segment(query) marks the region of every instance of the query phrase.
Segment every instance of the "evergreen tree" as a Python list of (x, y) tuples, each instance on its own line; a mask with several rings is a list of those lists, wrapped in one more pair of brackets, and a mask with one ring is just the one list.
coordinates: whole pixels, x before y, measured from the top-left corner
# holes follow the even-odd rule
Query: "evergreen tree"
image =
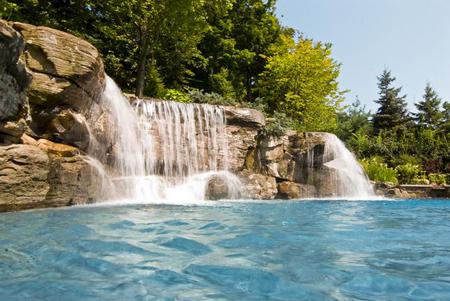
[(416, 104), (415, 105), (419, 113), (415, 113), (415, 119), (419, 126), (427, 128), (437, 128), (442, 122), (443, 112), (441, 112), (440, 107), (442, 101), (436, 92), (429, 83), (428, 83), (425, 89), (425, 93), (423, 97), (423, 100)]
[(375, 133), (377, 133), (382, 130), (389, 129), (397, 129), (407, 124), (410, 120), (405, 101), (406, 95), (400, 96), (401, 87), (396, 88), (392, 85), (396, 78), (392, 76), (390, 71), (385, 69), (382, 74), (378, 77), (379, 99), (374, 101), (380, 106), (372, 120)]
[(443, 104), (443, 108), (442, 115), (443, 115), (442, 122), (440, 125), (439, 129), (445, 134), (450, 134), (450, 102), (446, 102)]
[(336, 131), (336, 135), (342, 140), (346, 142), (357, 133), (364, 135), (369, 135), (371, 132), (371, 124), (369, 120), (371, 115), (370, 111), (367, 111), (365, 106), (361, 104), (361, 102), (357, 96), (356, 99), (351, 105), (346, 108), (346, 110), (338, 113), (338, 127)]

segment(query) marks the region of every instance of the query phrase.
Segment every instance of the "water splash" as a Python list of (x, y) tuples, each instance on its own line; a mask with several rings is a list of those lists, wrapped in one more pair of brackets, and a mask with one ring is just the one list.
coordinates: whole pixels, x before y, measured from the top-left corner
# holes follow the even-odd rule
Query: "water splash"
[(328, 185), (335, 190), (335, 196), (341, 197), (365, 199), (374, 198), (375, 194), (373, 188), (360, 164), (357, 161), (354, 155), (346, 148), (344, 144), (339, 138), (332, 134), (324, 133), (325, 145), (323, 160), (325, 168), (328, 168), (328, 177), (329, 181), (325, 181), (320, 185)]

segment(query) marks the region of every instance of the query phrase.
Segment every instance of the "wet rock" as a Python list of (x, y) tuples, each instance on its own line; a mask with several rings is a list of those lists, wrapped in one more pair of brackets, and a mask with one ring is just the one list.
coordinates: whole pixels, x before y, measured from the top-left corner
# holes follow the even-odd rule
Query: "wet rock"
[(257, 142), (258, 128), (250, 127), (243, 127), (235, 125), (228, 125), (227, 123), (226, 129), (228, 141), (228, 159), (229, 169), (234, 172), (242, 171), (248, 163), (248, 155), (251, 150), (256, 148)]
[(316, 188), (312, 185), (301, 184), (287, 181), (285, 181), (278, 184), (278, 191), (277, 198), (284, 199), (295, 199), (308, 198), (312, 198), (316, 197)]
[(298, 133), (294, 131), (289, 131), (285, 136), (278, 138), (263, 136), (259, 138), (257, 149), (255, 153), (255, 158), (259, 163), (257, 169), (258, 172), (269, 175), (287, 181), (309, 184), (312, 169), (319, 169), (323, 164), (323, 158), (325, 146), (325, 140), (322, 133)]
[(47, 178), (49, 171), (49, 158), (46, 152), (35, 146), (27, 145), (10, 145), (12, 146), (0, 147), (0, 211), (3, 211), (36, 207), (35, 205), (45, 203), (46, 196), (50, 188)]
[(39, 139), (36, 144), (40, 149), (44, 150), (50, 154), (53, 154), (62, 157), (72, 157), (80, 153), (78, 149), (72, 146), (53, 142), (45, 139)]
[(249, 171), (243, 171), (238, 174), (242, 184), (241, 194), (243, 198), (248, 199), (265, 199), (267, 200), (274, 199), (277, 194), (277, 186), (276, 179), (273, 177), (261, 174), (257, 174)]
[(229, 189), (227, 183), (225, 179), (217, 176), (214, 176), (208, 181), (205, 194), (205, 199), (208, 200), (218, 200), (225, 199), (229, 198)]

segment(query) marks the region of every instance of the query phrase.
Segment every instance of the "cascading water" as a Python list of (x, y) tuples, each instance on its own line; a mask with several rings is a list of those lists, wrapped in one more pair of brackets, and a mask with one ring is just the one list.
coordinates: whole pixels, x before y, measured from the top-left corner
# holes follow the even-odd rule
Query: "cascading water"
[(371, 198), (372, 200), (375, 196), (373, 188), (360, 164), (357, 161), (354, 155), (347, 149), (342, 141), (333, 134), (324, 133), (325, 143), (325, 148), (323, 158), (324, 166), (332, 171), (330, 178), (332, 183), (324, 183), (325, 185), (329, 185), (335, 189), (335, 196), (340, 197), (366, 199)]
[[(110, 119), (101, 131), (107, 135), (98, 141), (93, 133), (89, 154), (110, 167), (109, 172), (110, 180), (115, 188), (110, 198), (119, 199), (127, 199), (143, 202), (200, 201), (205, 199), (206, 191), (209, 181), (218, 179), (226, 184), (229, 198), (236, 198), (239, 194), (239, 179), (227, 171), (227, 161), (228, 147), (223, 110), (217, 106), (179, 103), (170, 101), (143, 100), (137, 99), (131, 104), (111, 78), (107, 77), (105, 90), (102, 97), (101, 108), (106, 111)], [(95, 125), (97, 119), (90, 122)]]

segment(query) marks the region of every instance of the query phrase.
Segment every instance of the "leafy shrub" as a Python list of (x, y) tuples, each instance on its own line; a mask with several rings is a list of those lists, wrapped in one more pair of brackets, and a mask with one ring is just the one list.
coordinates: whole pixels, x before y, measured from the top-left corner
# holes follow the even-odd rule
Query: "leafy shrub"
[(207, 93), (201, 90), (195, 89), (193, 89), (188, 92), (188, 96), (189, 96), (192, 102), (197, 103), (203, 104), (220, 105), (225, 105), (234, 106), (238, 104), (236, 100), (222, 96), (222, 95), (215, 93)]
[(426, 175), (426, 174), (422, 174), (417, 176), (412, 179), (411, 184), (422, 185), (427, 185), (431, 183)]
[(285, 113), (275, 111), (272, 118), (268, 118), (266, 119), (267, 123), (265, 127), (262, 129), (261, 133), (264, 135), (269, 136), (280, 137), (284, 135), (291, 127), (292, 122), (290, 118), (287, 117)]
[(423, 172), (420, 166), (409, 163), (405, 163), (407, 164), (400, 165), (395, 168), (397, 172), (399, 181), (403, 184), (407, 184), (412, 183), (413, 179)]
[(361, 160), (361, 164), (369, 178), (370, 179), (377, 182), (390, 182), (396, 184), (398, 183), (397, 175), (397, 171), (395, 169), (391, 168), (385, 163), (383, 161), (380, 157), (371, 157), (373, 158), (365, 159)]
[(421, 165), (422, 163), (422, 161), (418, 157), (405, 154), (400, 154), (399, 157), (393, 160), (392, 163), (395, 166), (409, 164), (417, 165)]
[(447, 180), (448, 176), (447, 174), (443, 174), (433, 173), (428, 175), (428, 178), (431, 183), (439, 185), (445, 185), (447, 184)]
[(267, 103), (264, 98), (258, 97), (252, 102), (245, 102), (247, 101), (241, 102), (241, 107), (249, 108), (257, 110), (267, 115), (269, 115), (265, 117), (270, 117), (270, 114), (267, 114), (268, 110), (269, 111)]
[(174, 89), (168, 89), (164, 91), (164, 92), (161, 96), (161, 98), (167, 100), (171, 100), (184, 103), (188, 103), (191, 102), (191, 99), (189, 95), (181, 91)]

